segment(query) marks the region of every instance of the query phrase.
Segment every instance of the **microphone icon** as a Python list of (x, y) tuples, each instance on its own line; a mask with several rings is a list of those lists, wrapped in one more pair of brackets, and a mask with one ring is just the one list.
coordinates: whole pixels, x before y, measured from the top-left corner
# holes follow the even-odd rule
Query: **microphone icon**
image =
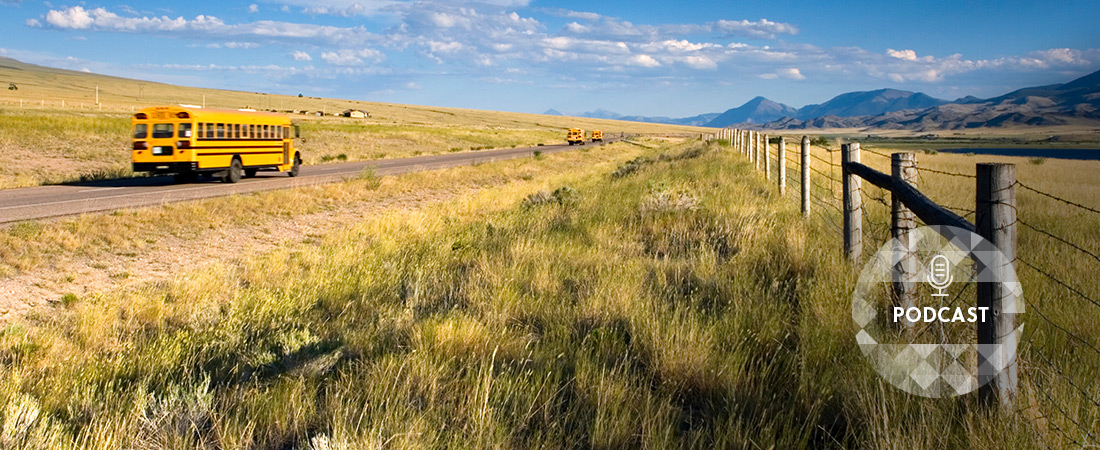
[(953, 281), (950, 269), (950, 262), (948, 258), (942, 254), (938, 254), (930, 260), (929, 266), (929, 270), (926, 276), (927, 282), (939, 292), (933, 293), (932, 296), (937, 297), (944, 297), (948, 295), (944, 291)]

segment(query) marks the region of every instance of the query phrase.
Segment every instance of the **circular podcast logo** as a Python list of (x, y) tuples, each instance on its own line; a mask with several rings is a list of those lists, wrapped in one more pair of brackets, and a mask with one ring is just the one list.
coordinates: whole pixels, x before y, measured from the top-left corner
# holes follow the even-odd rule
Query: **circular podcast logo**
[[(928, 226), (913, 230), (905, 241), (895, 238), (883, 245), (863, 267), (852, 299), (852, 315), (858, 329), (856, 339), (863, 353), (886, 380), (904, 391), (927, 397), (948, 397), (966, 394), (989, 382), (1015, 361), (1016, 348), (1023, 331), (1019, 318), (1024, 310), (1022, 290), (1009, 259), (989, 241), (968, 230), (945, 226)], [(992, 323), (995, 315), (1014, 315), (1018, 327), (999, 339), (999, 344), (979, 343), (978, 327)], [(1003, 293), (1000, 311), (977, 303), (978, 292), (990, 288), (986, 283), (999, 285)]]

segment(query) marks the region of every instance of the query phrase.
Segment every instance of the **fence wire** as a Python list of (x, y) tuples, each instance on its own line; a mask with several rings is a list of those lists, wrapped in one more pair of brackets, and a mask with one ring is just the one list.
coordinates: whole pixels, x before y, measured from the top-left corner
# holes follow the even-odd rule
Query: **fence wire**
[(1079, 203), (1065, 199), (1029, 186), (1018, 181), (1015, 184), (1024, 189), (1055, 200), (1093, 213), (1100, 214), (1100, 210), (1095, 209), (1091, 207), (1083, 205)]

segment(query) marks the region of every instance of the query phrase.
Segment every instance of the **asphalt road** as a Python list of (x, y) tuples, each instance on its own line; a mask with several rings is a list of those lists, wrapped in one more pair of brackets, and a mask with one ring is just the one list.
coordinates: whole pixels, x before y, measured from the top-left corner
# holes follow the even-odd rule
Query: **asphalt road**
[(535, 150), (548, 154), (580, 148), (563, 144), (533, 147), (453, 153), (408, 158), (303, 166), (298, 177), (291, 178), (284, 173), (270, 172), (259, 172), (255, 178), (246, 178), (235, 184), (207, 179), (195, 183), (175, 184), (171, 176), (147, 177), (0, 190), (0, 224), (28, 220), (141, 207), (207, 198), (336, 182), (357, 176), (367, 167), (374, 167), (376, 175), (390, 175), (452, 167), (533, 156)]

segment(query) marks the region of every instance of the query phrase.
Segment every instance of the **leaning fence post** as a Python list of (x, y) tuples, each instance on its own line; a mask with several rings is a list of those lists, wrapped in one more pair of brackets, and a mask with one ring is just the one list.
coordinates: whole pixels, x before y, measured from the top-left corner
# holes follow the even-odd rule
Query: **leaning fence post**
[(849, 171), (848, 163), (860, 163), (860, 150), (858, 142), (842, 145), (843, 198), (844, 214), (843, 228), (844, 234), (844, 252), (846, 257), (853, 262), (857, 262), (861, 259), (862, 245), (862, 218), (861, 213), (862, 205), (860, 192), (861, 188), (861, 179)]
[(1017, 303), (1015, 285), (1011, 283), (1016, 257), (1016, 235), (1015, 164), (982, 163), (976, 165), (976, 199), (975, 222), (977, 233), (987, 240), (1000, 251), (983, 262), (980, 257), (975, 259), (975, 270), (978, 275), (976, 290), (978, 307), (990, 307), (989, 321), (977, 321), (979, 398), (987, 404), (992, 405), (998, 402), (1003, 406), (1011, 406), (1017, 390), (1017, 363), (1014, 352), (1011, 360), (1005, 360), (1009, 356), (1002, 348), (1016, 348), (1015, 317)]
[(786, 190), (786, 177), (785, 154), (785, 144), (783, 136), (779, 136), (778, 139), (777, 162), (778, 166), (777, 169), (778, 185), (780, 196), (784, 195)]
[[(916, 278), (917, 266), (914, 237), (912, 233), (916, 225), (916, 216), (900, 199), (897, 194), (891, 194), (891, 233), (896, 246), (892, 253), (893, 259), (892, 284), (894, 300), (894, 305), (906, 308), (914, 306), (913, 297), (914, 283)], [(891, 158), (891, 173), (894, 183), (904, 182), (910, 184), (915, 184), (917, 172), (914, 153), (892, 153)]]
[(803, 216), (808, 217), (809, 215), (810, 192), (809, 171), (809, 145), (810, 141), (808, 136), (803, 136), (801, 140), (800, 165), (801, 165), (800, 179), (801, 187), (801, 209)]

